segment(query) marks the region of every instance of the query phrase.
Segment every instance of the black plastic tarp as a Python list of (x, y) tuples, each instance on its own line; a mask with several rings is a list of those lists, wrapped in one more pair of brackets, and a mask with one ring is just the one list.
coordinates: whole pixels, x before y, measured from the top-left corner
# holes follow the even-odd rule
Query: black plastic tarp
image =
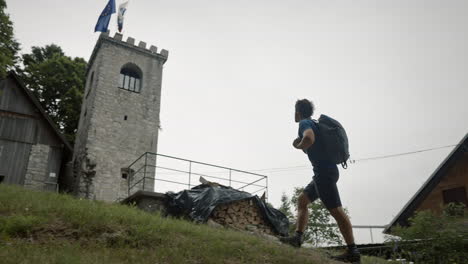
[(267, 221), (269, 221), (277, 233), (284, 236), (288, 234), (289, 226), (289, 222), (286, 216), (278, 210), (269, 206), (257, 196), (252, 194), (234, 189), (229, 187), (221, 186), (214, 186), (202, 184), (191, 189), (175, 193), (170, 192), (166, 193), (168, 197), (167, 203), (170, 214), (179, 215), (185, 215), (189, 217), (194, 221), (199, 222), (206, 222), (214, 209), (219, 205), (247, 199), (251, 199), (258, 207)]

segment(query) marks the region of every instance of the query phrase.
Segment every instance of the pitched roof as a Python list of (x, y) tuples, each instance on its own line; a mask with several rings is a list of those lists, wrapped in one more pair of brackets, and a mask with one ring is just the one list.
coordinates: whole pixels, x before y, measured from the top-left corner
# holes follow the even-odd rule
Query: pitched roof
[(407, 203), (397, 215), (384, 230), (383, 233), (389, 234), (392, 227), (398, 224), (403, 226), (408, 224), (408, 218), (412, 216), (414, 212), (421, 204), (432, 191), (440, 182), (452, 166), (464, 153), (468, 151), (468, 132), (460, 142), (445, 159), (432, 174), (429, 178), (416, 193)]
[(61, 140), (65, 147), (69, 154), (73, 152), (73, 148), (64, 136), (60, 131), (55, 124), (50, 118), (43, 108), (40, 103), (37, 99), (32, 93), (33, 92), (29, 91), (18, 76), (17, 76), (15, 72), (11, 71), (8, 74), (7, 78), (10, 78), (16, 82), (18, 87), (24, 91), (28, 98), (37, 109), (42, 116), (50, 126), (57, 137)]

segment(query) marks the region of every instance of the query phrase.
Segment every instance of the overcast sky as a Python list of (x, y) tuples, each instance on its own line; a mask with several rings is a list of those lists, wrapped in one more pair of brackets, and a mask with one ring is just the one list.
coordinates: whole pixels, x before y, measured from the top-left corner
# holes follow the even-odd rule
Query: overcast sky
[[(468, 2), (449, 0), (338, 1), (292, 0), (288, 1), (266, 0), (248, 1), (130, 0), (126, 17), (123, 34), (169, 50), (169, 59), (165, 65), (163, 76), (161, 116), (163, 130), (160, 134), (158, 152), (171, 155), (246, 170), (260, 170), (269, 177), (269, 198), (274, 205), (279, 206), (281, 193), (291, 194), (294, 187), (304, 186), (311, 180), (312, 172), (306, 156), (290, 146), (297, 134), (297, 126), (293, 118), (295, 100), (301, 98), (311, 99), (317, 106), (316, 118), (323, 112), (341, 121), (348, 133), (352, 158), (357, 159), (411, 151), (458, 143), (467, 132), (468, 64)], [(354, 225), (387, 225), (453, 148), (439, 150), (377, 161), (357, 162), (341, 172), (339, 186), (344, 206), (348, 208)], [(7, 0), (8, 8), (23, 53), (30, 51), (31, 46), (41, 46), (52, 43), (60, 45), (67, 55), (82, 57), (88, 60), (98, 36), (94, 31), (95, 22), (108, 0), (65, 1), (61, 0)], [(366, 231), (358, 234), (357, 243), (370, 242)], [(269, 168), (307, 166), (274, 172)], [(111, 34), (117, 29), (114, 16), (110, 24)]]

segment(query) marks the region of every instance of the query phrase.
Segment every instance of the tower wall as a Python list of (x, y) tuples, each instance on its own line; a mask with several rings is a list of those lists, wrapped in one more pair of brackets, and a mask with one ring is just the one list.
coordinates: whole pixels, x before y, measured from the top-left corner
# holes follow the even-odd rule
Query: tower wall
[[(161, 94), (162, 68), (168, 57), (166, 49), (157, 54), (157, 48), (152, 46), (147, 50), (145, 42), (140, 42), (138, 46), (134, 46), (134, 38), (129, 38), (124, 42), (121, 34), (116, 34), (113, 38), (102, 33), (96, 44), (88, 66), (86, 87), (82, 106), (73, 159), (75, 177), (75, 190), (79, 196), (100, 200), (113, 201), (127, 197), (127, 179), (122, 178), (122, 169), (127, 167), (145, 152), (156, 152), (157, 148)], [(137, 66), (141, 71), (141, 89), (139, 93), (119, 88), (120, 72), (123, 66), (129, 63)], [(147, 179), (144, 189), (152, 191), (155, 184)]]

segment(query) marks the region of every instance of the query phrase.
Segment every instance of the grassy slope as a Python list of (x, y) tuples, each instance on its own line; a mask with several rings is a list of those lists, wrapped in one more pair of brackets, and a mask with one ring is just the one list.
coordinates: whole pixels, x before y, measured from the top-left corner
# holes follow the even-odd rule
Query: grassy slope
[[(224, 263), (228, 264), (247, 263), (315, 263), (336, 263), (325, 258), (323, 253), (308, 249), (296, 249), (266, 241), (257, 237), (229, 230), (212, 228), (208, 226), (175, 219), (162, 218), (131, 207), (92, 201), (76, 199), (70, 196), (26, 190), (20, 187), (0, 184), (0, 259), (2, 264), (15, 263), (65, 263), (69, 264), (80, 263), (152, 263)], [(388, 263), (378, 259), (365, 258), (363, 263)]]
[(213, 228), (180, 220), (164, 218), (146, 213), (134, 208), (113, 204), (77, 199), (64, 195), (30, 191), (16, 186), (0, 185), (0, 258), (3, 263), (153, 263), (333, 263), (315, 251), (303, 249), (297, 250), (290, 247), (275, 244), (256, 237), (233, 231)]

